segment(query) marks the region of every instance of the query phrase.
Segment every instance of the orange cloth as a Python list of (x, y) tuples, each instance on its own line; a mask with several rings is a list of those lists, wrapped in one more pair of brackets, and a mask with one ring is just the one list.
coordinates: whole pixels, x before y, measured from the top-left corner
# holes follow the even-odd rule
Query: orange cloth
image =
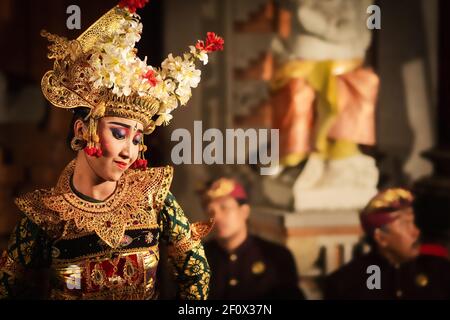
[(305, 80), (297, 78), (292, 80), (279, 90), (276, 91), (272, 97), (272, 115), (273, 127), (279, 129), (279, 142), (280, 158), (283, 159), (287, 157), (302, 157), (307, 153), (311, 151), (312, 137), (314, 114), (313, 105), (315, 97), (314, 90), (307, 84)]
[[(323, 144), (323, 138), (317, 136), (320, 134), (334, 140), (345, 140), (357, 144), (375, 145), (375, 106), (379, 85), (379, 78), (371, 69), (360, 67), (357, 61), (341, 62), (347, 72), (338, 73), (340, 62), (312, 62), (300, 61), (288, 63), (291, 67), (283, 66), (272, 82), (273, 91), (271, 100), (272, 110), (272, 127), (280, 129), (280, 155), (281, 163), (288, 165), (297, 165), (310, 151), (317, 151), (319, 142)], [(318, 110), (319, 98), (323, 100), (321, 106), (330, 106), (327, 108)], [(320, 126), (325, 126), (326, 133)]]
[(371, 145), (375, 145), (375, 108), (379, 85), (379, 78), (373, 71), (367, 68), (359, 68), (354, 71), (338, 76), (338, 100), (339, 114), (327, 137), (334, 139), (342, 139), (351, 141), (360, 144)]

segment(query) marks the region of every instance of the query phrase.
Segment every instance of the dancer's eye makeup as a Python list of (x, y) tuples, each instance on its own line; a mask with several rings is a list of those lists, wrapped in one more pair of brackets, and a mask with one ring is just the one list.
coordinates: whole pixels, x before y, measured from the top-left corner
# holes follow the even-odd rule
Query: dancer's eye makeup
[[(123, 140), (124, 139), (130, 134), (131, 126), (128, 125), (123, 123), (117, 122), (110, 122), (110, 124), (116, 125), (115, 127), (111, 127), (111, 130), (113, 137), (119, 140)], [(132, 142), (136, 145), (140, 143), (143, 137), (143, 133), (141, 129), (137, 130)]]
[(118, 140), (122, 140), (126, 138), (127, 134), (127, 130), (124, 128), (111, 128), (112, 136)]
[(142, 133), (137, 133), (139, 134), (136, 134), (133, 140), (133, 144), (138, 145), (140, 142), (141, 144), (142, 139), (142, 135), (143, 137)]

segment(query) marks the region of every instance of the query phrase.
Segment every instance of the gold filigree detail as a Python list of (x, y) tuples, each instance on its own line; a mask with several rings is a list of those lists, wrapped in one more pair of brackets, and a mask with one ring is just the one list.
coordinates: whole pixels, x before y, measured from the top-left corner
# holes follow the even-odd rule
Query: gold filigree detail
[(15, 199), (15, 203), (22, 212), (37, 225), (44, 230), (49, 237), (54, 239), (59, 238), (62, 234), (65, 222), (61, 220), (59, 214), (45, 207), (42, 201), (43, 198), (52, 195), (52, 190), (39, 189), (19, 197)]
[(117, 30), (121, 24), (123, 19), (129, 19), (128, 15), (126, 14), (124, 10), (117, 7), (114, 7), (103, 15), (79, 36), (77, 39), (80, 43), (85, 51), (91, 50), (99, 39), (105, 36), (113, 38), (112, 37)]
[(80, 282), (83, 283), (83, 288), (77, 291), (69, 290), (63, 286), (54, 288), (51, 294), (51, 299), (107, 299), (111, 300), (118, 299), (148, 299), (152, 298), (154, 292), (147, 289), (149, 283), (153, 283), (153, 278), (146, 278), (145, 275), (148, 270), (156, 268), (156, 266), (147, 266), (144, 262), (145, 257), (150, 254), (154, 256), (157, 255), (148, 252), (134, 253), (127, 255), (120, 255), (115, 258), (108, 258), (84, 259), (74, 263), (67, 263), (55, 268), (57, 276), (64, 281), (68, 276), (72, 276), (72, 273), (67, 274), (66, 271), (69, 266), (77, 270), (81, 277)]
[(123, 19), (133, 19), (122, 9), (115, 7), (102, 16), (81, 35), (76, 40), (72, 40), (52, 34), (42, 29), (41, 34), (52, 43), (49, 47), (48, 59), (55, 59), (53, 70), (46, 72), (41, 81), (42, 91), (47, 100), (57, 107), (65, 109), (71, 109), (79, 107), (86, 107), (94, 111), (103, 109), (102, 115), (122, 117), (139, 121), (144, 125), (144, 134), (151, 134), (155, 128), (155, 123), (151, 118), (159, 111), (161, 102), (153, 96), (141, 96), (135, 93), (128, 96), (116, 96), (111, 90), (94, 88), (91, 78), (94, 71), (93, 67), (89, 64), (89, 59), (97, 42), (104, 37), (113, 37), (122, 23)]
[(17, 263), (8, 255), (7, 251), (3, 251), (2, 255), (0, 258), (0, 270), (11, 276), (15, 277), (16, 276), (24, 271), (23, 267), (22, 267)]
[(74, 40), (75, 41), (70, 41), (66, 38), (50, 33), (45, 30), (42, 30), (40, 35), (48, 39), (48, 41), (53, 43), (48, 47), (49, 52), (47, 56), (49, 59), (62, 60), (68, 56), (73, 60), (74, 60), (83, 53), (81, 45), (78, 41)]
[(185, 237), (173, 244), (169, 248), (169, 255), (176, 257), (182, 255), (188, 251), (201, 244), (201, 239), (208, 235), (212, 229), (215, 223), (215, 219), (210, 219), (209, 221), (195, 222), (190, 225), (190, 235)]
[(91, 272), (91, 280), (94, 285), (101, 287), (105, 284), (106, 278), (106, 276), (104, 270), (99, 267), (99, 264), (96, 264)]
[(73, 230), (68, 227), (72, 224), (66, 222), (73, 222), (77, 229), (82, 232), (94, 232), (107, 244), (113, 248), (119, 247), (126, 229), (135, 225), (150, 226), (156, 224), (156, 215), (164, 203), (165, 198), (169, 190), (174, 170), (170, 167), (152, 168), (143, 171), (129, 169), (118, 182), (115, 194), (106, 201), (99, 203), (92, 203), (84, 200), (75, 195), (70, 188), (70, 177), (72, 176), (75, 164), (75, 159), (66, 166), (60, 177), (56, 187), (48, 191), (42, 190), (17, 198), (16, 203), (23, 212), (29, 215), (32, 220), (40, 226), (44, 221), (46, 225), (53, 223), (64, 222), (65, 228), (61, 237), (70, 237)]
[(191, 227), (191, 235), (194, 240), (199, 240), (203, 238), (209, 234), (213, 228), (215, 223), (215, 221), (212, 217), (209, 221), (197, 222), (192, 224)]
[(79, 300), (80, 298), (83, 300), (150, 300), (157, 299), (157, 297), (154, 290), (148, 291), (143, 283), (135, 288), (131, 286), (129, 287), (122, 287), (118, 289), (112, 290), (105, 290), (97, 292), (91, 293), (84, 293), (80, 296), (76, 294), (69, 293), (58, 289), (53, 289), (51, 293), (51, 300)]
[(175, 257), (181, 256), (188, 251), (192, 250), (192, 249), (200, 244), (200, 240), (194, 240), (191, 238), (187, 238), (187, 237), (172, 245), (168, 248), (169, 254), (171, 256), (177, 258)]
[[(60, 266), (65, 265), (68, 263), (75, 263), (88, 259), (96, 258), (110, 254), (113, 252), (113, 251), (112, 247), (110, 249), (89, 254), (81, 256), (71, 259), (53, 259), (52, 263), (53, 263), (54, 266)], [(114, 253), (123, 255), (128, 254), (142, 253), (146, 253), (150, 250), (154, 250), (158, 249), (158, 245), (154, 245), (156, 246), (148, 247), (141, 247), (129, 249), (115, 249), (114, 248)]]
[[(72, 221), (65, 223), (64, 234), (65, 234), (63, 239), (65, 240), (74, 239), (78, 239), (86, 236), (92, 234), (92, 232), (89, 232), (81, 230), (77, 228), (73, 221)], [(137, 230), (145, 228), (147, 228), (152, 229), (160, 227), (159, 226), (156, 221), (155, 223), (149, 226), (150, 225), (135, 225), (128, 227), (127, 226), (127, 230)]]

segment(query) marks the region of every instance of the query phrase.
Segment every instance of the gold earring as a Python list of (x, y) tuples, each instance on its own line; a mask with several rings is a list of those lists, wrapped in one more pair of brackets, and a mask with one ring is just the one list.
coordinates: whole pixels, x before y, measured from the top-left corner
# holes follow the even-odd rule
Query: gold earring
[(83, 136), (86, 141), (86, 146), (84, 150), (87, 155), (99, 158), (103, 155), (98, 134), (97, 133), (98, 119), (95, 119), (91, 116), (89, 119), (89, 123), (87, 132)]
[(134, 169), (138, 169), (145, 170), (147, 167), (148, 162), (146, 161), (144, 153), (146, 152), (147, 148), (147, 147), (144, 143), (144, 141), (143, 136), (140, 142), (138, 157), (136, 161), (132, 164), (131, 168)]
[(74, 151), (79, 151), (83, 149), (86, 145), (86, 141), (83, 139), (75, 136), (75, 137), (72, 138), (71, 143), (71, 149)]

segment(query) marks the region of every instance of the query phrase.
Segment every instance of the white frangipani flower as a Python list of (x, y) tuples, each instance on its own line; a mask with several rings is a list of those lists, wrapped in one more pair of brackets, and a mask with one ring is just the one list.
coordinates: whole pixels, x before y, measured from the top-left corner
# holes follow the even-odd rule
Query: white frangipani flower
[(120, 22), (120, 27), (113, 36), (106, 36), (96, 44), (89, 61), (94, 71), (90, 78), (94, 88), (98, 89), (105, 88), (109, 89), (118, 96), (128, 96), (136, 94), (142, 97), (149, 96), (159, 101), (158, 119), (154, 122), (158, 126), (166, 124), (172, 119), (171, 112), (179, 106), (187, 104), (192, 94), (192, 89), (198, 86), (201, 76), (201, 71), (197, 69), (195, 62), (199, 59), (205, 66), (208, 62), (207, 50), (203, 50), (194, 46), (189, 47), (190, 51), (185, 53), (181, 56), (175, 56), (171, 54), (162, 62), (160, 70), (147, 65), (147, 56), (142, 61), (137, 55), (136, 42), (140, 41), (143, 26), (137, 14), (133, 13), (124, 17)]
[(194, 57), (198, 59), (205, 65), (208, 63), (208, 56), (206, 52), (204, 51), (199, 50), (194, 46), (190, 46), (190, 54), (194, 56)]
[(173, 117), (170, 113), (161, 113), (155, 122), (156, 126), (167, 125), (168, 125), (170, 121)]

